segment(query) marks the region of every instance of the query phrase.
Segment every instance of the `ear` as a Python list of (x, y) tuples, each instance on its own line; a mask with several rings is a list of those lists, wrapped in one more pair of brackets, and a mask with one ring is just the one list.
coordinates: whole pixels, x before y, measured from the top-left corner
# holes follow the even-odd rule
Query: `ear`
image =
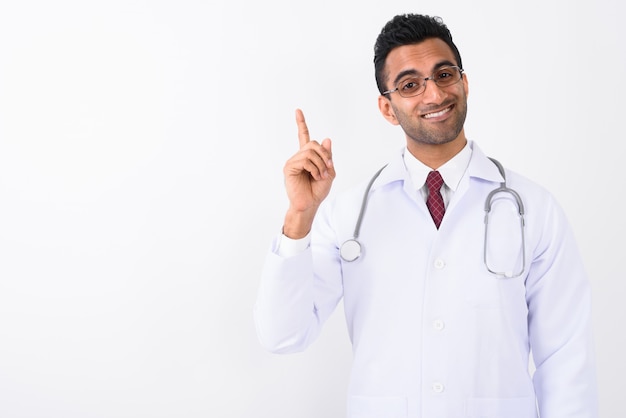
[(390, 99), (383, 95), (378, 96), (378, 106), (381, 113), (385, 119), (389, 122), (394, 125), (400, 125), (395, 115), (394, 109), (391, 105)]
[(463, 83), (465, 91), (466, 97), (470, 96), (469, 95), (469, 88), (467, 74), (465, 73), (463, 73)]

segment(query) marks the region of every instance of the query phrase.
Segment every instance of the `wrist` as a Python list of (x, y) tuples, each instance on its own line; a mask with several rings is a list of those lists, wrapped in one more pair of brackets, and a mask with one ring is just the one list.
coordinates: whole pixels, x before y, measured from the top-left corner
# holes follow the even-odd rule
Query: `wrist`
[(283, 227), (283, 234), (289, 238), (294, 239), (300, 239), (305, 237), (310, 232), (317, 208), (304, 211), (299, 211), (291, 209), (288, 210), (285, 216)]

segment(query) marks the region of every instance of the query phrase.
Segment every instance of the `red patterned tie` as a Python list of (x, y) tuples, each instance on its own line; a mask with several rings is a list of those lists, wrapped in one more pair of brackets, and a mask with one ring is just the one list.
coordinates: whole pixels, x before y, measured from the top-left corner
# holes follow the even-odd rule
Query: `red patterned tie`
[(438, 229), (440, 225), (445, 212), (445, 208), (442, 196), (440, 190), (444, 182), (439, 172), (437, 171), (432, 171), (428, 174), (426, 182), (428, 189), (428, 195), (426, 203), (436, 226)]

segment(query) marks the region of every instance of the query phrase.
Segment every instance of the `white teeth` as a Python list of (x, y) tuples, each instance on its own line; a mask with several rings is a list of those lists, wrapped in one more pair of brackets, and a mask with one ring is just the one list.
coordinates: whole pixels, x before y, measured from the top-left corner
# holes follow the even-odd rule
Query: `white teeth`
[(451, 109), (449, 107), (438, 112), (432, 113), (431, 113), (424, 115), (424, 118), (432, 118), (440, 116), (446, 113)]

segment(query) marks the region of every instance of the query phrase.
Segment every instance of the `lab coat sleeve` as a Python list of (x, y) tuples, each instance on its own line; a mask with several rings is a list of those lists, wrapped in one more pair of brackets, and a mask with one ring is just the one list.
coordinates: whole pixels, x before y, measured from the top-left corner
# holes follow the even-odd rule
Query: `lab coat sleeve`
[(325, 237), (332, 233), (328, 223), (321, 219), (323, 215), (318, 215), (316, 222), (318, 227), (314, 229), (311, 246), (301, 253), (288, 257), (281, 257), (277, 252), (277, 238), (274, 242), (266, 258), (262, 273), (254, 311), (255, 324), (259, 341), (267, 350), (277, 353), (289, 353), (303, 351), (318, 337), (324, 323), (336, 307), (342, 296), (342, 287), (339, 263), (334, 255), (333, 246)]
[(534, 256), (526, 284), (530, 343), (536, 369), (533, 378), (541, 418), (596, 418), (598, 413), (597, 402), (596, 377), (592, 334), (590, 285), (571, 229), (563, 212), (554, 199), (550, 199), (544, 210), (543, 226), (537, 247), (533, 249)]

